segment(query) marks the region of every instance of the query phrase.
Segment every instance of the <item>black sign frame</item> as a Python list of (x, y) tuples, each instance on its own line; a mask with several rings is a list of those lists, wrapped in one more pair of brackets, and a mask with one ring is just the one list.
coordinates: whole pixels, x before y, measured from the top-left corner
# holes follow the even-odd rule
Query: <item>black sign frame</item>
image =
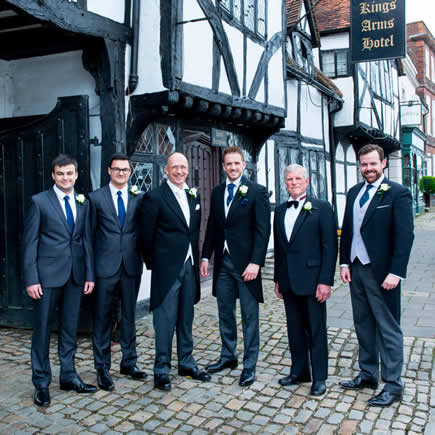
[(350, 34), (351, 62), (355, 63), (360, 62), (365, 62), (377, 60), (401, 58), (406, 57), (406, 31), (405, 8), (405, 0), (351, 0), (351, 29)]

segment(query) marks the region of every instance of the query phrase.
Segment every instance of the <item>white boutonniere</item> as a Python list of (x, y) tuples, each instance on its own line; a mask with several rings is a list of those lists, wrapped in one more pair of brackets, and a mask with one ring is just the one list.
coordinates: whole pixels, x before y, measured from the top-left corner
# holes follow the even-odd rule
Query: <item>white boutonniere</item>
[(311, 213), (312, 211), (312, 204), (309, 200), (307, 203), (306, 201), (303, 207), (304, 211), (307, 213)]
[(197, 189), (193, 187), (191, 188), (187, 191), (187, 192), (190, 197), (192, 200), (197, 198)]
[(130, 193), (134, 195), (138, 195), (140, 192), (139, 187), (138, 189), (137, 185), (132, 185), (130, 189)]
[(78, 206), (85, 204), (86, 202), (86, 197), (82, 194), (77, 194), (76, 197), (76, 202), (80, 205)]
[(241, 185), (239, 189), (239, 194), (243, 197), (245, 197), (247, 194), (248, 190), (248, 186), (244, 185)]
[(382, 183), (379, 187), (377, 194), (382, 195), (386, 192), (392, 187), (386, 183)]

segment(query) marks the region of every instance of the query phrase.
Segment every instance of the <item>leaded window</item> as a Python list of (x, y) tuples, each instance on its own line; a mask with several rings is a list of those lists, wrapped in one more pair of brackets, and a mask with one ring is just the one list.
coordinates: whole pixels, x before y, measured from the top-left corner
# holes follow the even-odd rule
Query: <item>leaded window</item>
[(350, 75), (349, 61), (348, 56), (348, 49), (338, 49), (336, 50), (325, 50), (321, 51), (321, 69), (324, 74), (331, 78), (347, 76)]

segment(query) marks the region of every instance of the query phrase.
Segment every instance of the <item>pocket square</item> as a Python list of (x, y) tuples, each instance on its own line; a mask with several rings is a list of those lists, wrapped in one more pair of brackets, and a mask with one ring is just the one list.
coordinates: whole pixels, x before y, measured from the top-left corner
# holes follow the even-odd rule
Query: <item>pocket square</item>
[(390, 207), (390, 204), (386, 204), (388, 205), (384, 205), (376, 207), (378, 209), (389, 207)]
[(195, 211), (200, 209), (200, 204), (197, 204), (195, 208)]

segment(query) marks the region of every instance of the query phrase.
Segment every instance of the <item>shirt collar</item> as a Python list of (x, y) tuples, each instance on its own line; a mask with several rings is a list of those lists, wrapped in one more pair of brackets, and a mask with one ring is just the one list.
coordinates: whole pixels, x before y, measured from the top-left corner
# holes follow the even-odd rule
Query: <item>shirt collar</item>
[(74, 188), (73, 191), (69, 194), (68, 194), (64, 192), (55, 185), (53, 185), (53, 188), (55, 193), (59, 200), (64, 200), (65, 195), (68, 195), (70, 199), (73, 198), (74, 198)]
[(177, 192), (184, 191), (187, 189), (188, 189), (188, 185), (185, 183), (184, 182), (183, 188), (180, 189), (179, 187), (174, 184), (168, 179), (167, 178), (167, 183), (170, 188), (174, 194), (177, 194)]
[(116, 196), (118, 191), (121, 191), (123, 196), (127, 195), (128, 185), (127, 183), (124, 187), (125, 188), (120, 189), (116, 188), (110, 181), (109, 183), (109, 187), (111, 192), (113, 196)]
[(237, 187), (241, 182), (241, 180), (243, 176), (242, 174), (239, 178), (234, 181), (230, 181), (227, 177), (226, 182), (226, 186), (227, 186), (232, 183), (233, 184)]
[(367, 181), (366, 180), (363, 187), (365, 188), (370, 184), (377, 190), (385, 178), (385, 176), (383, 173), (375, 182), (371, 183), (367, 183)]
[[(289, 194), (288, 202), (289, 201), (296, 201), (301, 202), (301, 201), (306, 199), (307, 195), (307, 193), (305, 192), (302, 194), (294, 200)], [(301, 199), (302, 198), (304, 199)]]

